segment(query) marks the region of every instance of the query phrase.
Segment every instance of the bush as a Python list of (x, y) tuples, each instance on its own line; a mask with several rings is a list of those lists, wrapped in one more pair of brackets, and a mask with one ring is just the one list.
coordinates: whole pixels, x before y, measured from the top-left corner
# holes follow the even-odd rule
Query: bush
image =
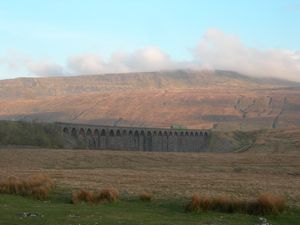
[(201, 203), (201, 199), (199, 193), (198, 195), (197, 193), (193, 195), (190, 203), (188, 203), (186, 207), (186, 211), (193, 212), (197, 212), (201, 209), (200, 207)]
[(265, 194), (261, 194), (258, 198), (259, 212), (261, 214), (278, 214), (284, 211), (285, 207), (285, 202), (283, 198), (279, 196), (274, 195), (269, 193), (263, 193)]
[(82, 202), (93, 203), (94, 199), (93, 197), (93, 193), (90, 191), (85, 190), (81, 189), (83, 190), (75, 191), (72, 193), (72, 203), (74, 204), (78, 204), (76, 203)]
[(64, 139), (61, 131), (53, 124), (40, 123), (16, 121), (0, 121), (0, 145), (12, 145), (31, 146), (35, 146), (51, 148), (60, 148), (64, 147)]
[(209, 210), (222, 212), (231, 213), (237, 212), (251, 214), (262, 214), (260, 215), (269, 214), (277, 214), (283, 212), (285, 208), (285, 204), (284, 199), (278, 196), (270, 194), (263, 194), (259, 196), (256, 200), (240, 200), (231, 198), (225, 195), (214, 197), (202, 197), (198, 194), (194, 194), (190, 202), (186, 205), (185, 210), (189, 212), (194, 212), (207, 211)]
[(40, 200), (44, 200), (48, 198), (49, 194), (50, 191), (54, 188), (54, 184), (50, 177), (44, 174), (37, 174), (24, 179), (12, 176), (5, 179), (0, 182), (0, 193), (13, 194), (25, 196), (31, 196), (35, 198)]
[(152, 200), (153, 196), (152, 194), (147, 192), (144, 192), (139, 195), (140, 200), (146, 202), (150, 202)]
[(106, 188), (108, 189), (104, 189), (95, 193), (94, 198), (95, 203), (99, 204), (100, 203), (105, 203), (105, 202), (109, 203), (114, 202), (118, 199), (119, 195), (119, 193), (117, 189), (113, 188)]
[(91, 204), (93, 203), (97, 204), (104, 203), (109, 203), (114, 202), (118, 199), (119, 195), (119, 193), (117, 189), (113, 188), (109, 188), (105, 189), (102, 189), (104, 190), (94, 192), (82, 189), (78, 191), (74, 191), (72, 194), (72, 203), (75, 204), (79, 203), (80, 202), (86, 202)]

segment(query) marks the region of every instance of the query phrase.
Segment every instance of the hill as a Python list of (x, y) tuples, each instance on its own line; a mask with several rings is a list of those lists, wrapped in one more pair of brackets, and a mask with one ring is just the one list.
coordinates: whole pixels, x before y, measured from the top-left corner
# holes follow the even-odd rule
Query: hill
[(262, 78), (255, 78), (228, 71), (201, 71), (180, 70), (176, 71), (168, 71), (141, 73), (91, 75), (72, 77), (24, 78), (0, 81), (0, 119), (51, 122), (56, 121), (93, 123), (109, 125), (134, 126), (169, 127), (174, 124), (193, 128), (214, 128), (218, 130), (253, 130), (265, 128), (296, 128), (300, 126), (300, 84), (281, 80)]

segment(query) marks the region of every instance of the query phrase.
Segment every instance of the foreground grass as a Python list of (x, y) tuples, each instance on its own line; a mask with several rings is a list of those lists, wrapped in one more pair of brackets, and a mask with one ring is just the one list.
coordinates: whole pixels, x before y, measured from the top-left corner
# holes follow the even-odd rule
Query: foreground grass
[[(241, 214), (229, 214), (212, 212), (194, 213), (185, 213), (183, 207), (184, 201), (175, 201), (155, 200), (151, 202), (143, 202), (137, 199), (121, 199), (115, 203), (98, 205), (78, 204), (76, 205), (70, 204), (70, 194), (55, 193), (51, 195), (49, 201), (41, 201), (13, 195), (0, 194), (0, 224), (11, 225), (28, 224), (32, 225), (39, 224), (60, 225), (64, 224), (77, 225), (92, 225), (101, 224), (110, 225), (125, 224), (136, 225), (140, 224), (159, 225), (175, 225), (186, 224), (191, 225), (195, 224), (199, 225), (203, 224), (217, 225), (221, 224), (240, 225), (253, 225), (259, 222), (259, 216), (253, 216)], [(299, 210), (291, 210), (279, 215), (265, 216), (272, 225), (294, 225), (299, 224), (300, 218)], [(36, 214), (36, 216), (24, 216), (24, 212), (28, 212)]]

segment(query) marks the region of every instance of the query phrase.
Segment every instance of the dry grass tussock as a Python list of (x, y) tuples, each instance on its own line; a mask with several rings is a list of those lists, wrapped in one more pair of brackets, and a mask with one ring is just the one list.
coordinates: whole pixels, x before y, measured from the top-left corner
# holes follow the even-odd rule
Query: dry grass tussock
[(142, 192), (139, 196), (140, 200), (146, 202), (150, 202), (152, 200), (153, 196), (151, 193), (147, 192)]
[(108, 203), (115, 202), (119, 197), (119, 193), (117, 189), (113, 188), (108, 188), (104, 189), (100, 190), (102, 191), (98, 191), (92, 192), (93, 191), (84, 190), (74, 191), (72, 194), (72, 203), (75, 204), (79, 203), (80, 202), (86, 202), (91, 204), (93, 203), (97, 204), (104, 203)]
[(0, 181), (0, 193), (11, 194), (13, 194), (25, 196), (31, 196), (35, 198), (40, 200), (44, 200), (48, 198), (49, 194), (50, 191), (54, 188), (54, 184), (50, 177), (48, 175), (44, 174), (35, 174), (37, 175), (32, 175), (26, 178), (22, 178), (13, 176), (8, 177)]
[(80, 189), (82, 190), (76, 191), (75, 190), (72, 194), (72, 203), (74, 204), (78, 204), (76, 203), (82, 202), (93, 203), (93, 192), (86, 190)]
[(187, 212), (192, 212), (213, 211), (217, 211), (229, 213), (235, 213), (235, 212), (251, 214), (258, 214), (262, 215), (267, 214), (278, 214), (284, 211), (285, 207), (285, 202), (283, 198), (279, 196), (267, 193), (261, 195), (255, 200), (241, 200), (232, 198), (226, 195), (223, 195), (215, 197), (201, 196), (198, 194), (193, 194), (191, 201), (187, 204), (185, 208)]

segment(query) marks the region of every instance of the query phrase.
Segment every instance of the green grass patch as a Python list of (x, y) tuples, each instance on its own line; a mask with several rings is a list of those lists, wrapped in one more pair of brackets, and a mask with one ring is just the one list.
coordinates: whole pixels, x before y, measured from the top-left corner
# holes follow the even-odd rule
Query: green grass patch
[[(184, 208), (185, 200), (175, 200), (171, 201), (154, 199), (152, 202), (145, 202), (141, 201), (137, 198), (125, 199), (121, 199), (116, 202), (108, 204), (92, 205), (81, 203), (75, 205), (71, 204), (71, 193), (57, 193), (52, 193), (48, 201), (41, 201), (26, 197), (2, 194), (0, 196), (0, 224), (11, 225), (20, 225), (18, 224), (29, 225), (41, 224), (48, 225), (61, 225), (65, 224), (76, 225), (80, 224), (85, 225), (95, 225), (99, 224), (110, 225), (124, 224), (137, 225), (179, 225), (187, 224), (191, 225), (195, 224), (200, 225), (219, 225), (223, 224), (238, 225), (253, 225), (259, 222), (259, 216), (248, 215), (235, 213), (236, 214), (230, 214), (214, 212), (192, 213), (185, 213)], [(300, 219), (300, 210), (289, 210), (279, 215), (263, 216), (273, 225), (294, 225), (299, 223)]]

